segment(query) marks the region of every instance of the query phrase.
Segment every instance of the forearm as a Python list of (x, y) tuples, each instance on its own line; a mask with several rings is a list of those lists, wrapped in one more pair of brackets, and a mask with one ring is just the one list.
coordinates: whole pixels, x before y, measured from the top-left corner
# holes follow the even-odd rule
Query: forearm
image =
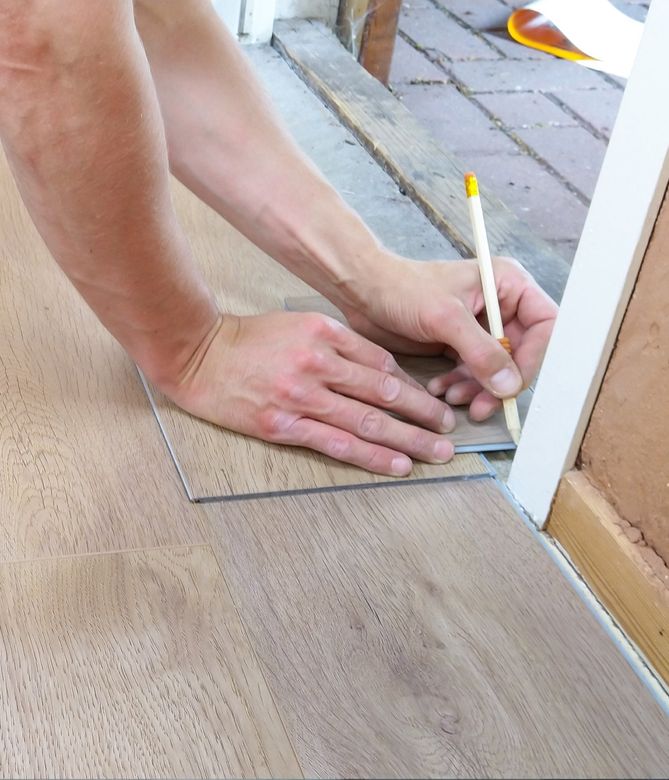
[(171, 170), (193, 191), (271, 256), (325, 294), (357, 305), (361, 290), (377, 278), (381, 249), (376, 239), (296, 146), (281, 125), (238, 46), (213, 11), (210, 0), (136, 0), (136, 18), (157, 87), (167, 135)]
[(188, 245), (178, 226), (170, 201), (166, 153), (160, 113), (144, 53), (134, 30), (130, 3), (65, 3), (44, 0), (31, 11), (19, 12), (2, 38), (3, 55), (0, 133), (25, 202), (50, 251), (104, 324), (152, 378), (159, 382), (181, 371), (218, 317), (214, 301), (192, 262)]

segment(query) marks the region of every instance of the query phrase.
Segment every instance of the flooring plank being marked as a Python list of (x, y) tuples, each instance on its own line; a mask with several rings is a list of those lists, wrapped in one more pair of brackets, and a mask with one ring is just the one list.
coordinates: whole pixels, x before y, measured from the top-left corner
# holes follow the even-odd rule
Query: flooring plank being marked
[(184, 494), (130, 359), (91, 313), (49, 254), (23, 206), (3, 155), (0, 154), (0, 475), (0, 561), (204, 541), (196, 514), (183, 512)]
[(66, 558), (0, 565), (0, 623), (2, 627), (0, 701), (0, 777), (195, 777), (301, 776), (300, 768), (211, 549), (203, 546)]
[[(286, 492), (398, 481), (343, 464), (311, 451), (269, 444), (210, 424), (191, 416), (149, 387), (149, 392), (162, 429), (182, 473), (189, 495), (196, 500)], [(174, 200), (180, 220), (187, 232), (207, 280), (217, 295), (223, 310), (243, 315), (283, 309), (285, 298), (313, 294), (313, 290), (269, 258), (229, 226), (222, 219), (179, 184), (174, 182)], [(486, 467), (476, 454), (461, 454), (445, 465), (416, 464), (410, 479), (434, 479), (487, 473)]]
[(214, 547), (278, 705), (305, 775), (318, 777), (664, 777), (669, 763), (669, 721), (593, 616), (491, 480), (481, 479), (436, 485), (405, 486), (206, 505)]
[[(448, 436), (455, 446), (455, 452), (483, 452), (513, 450), (515, 446), (507, 429), (503, 411), (501, 409), (489, 419), (483, 422), (475, 422), (469, 419), (467, 407), (452, 407), (456, 420), (455, 430)], [(433, 378), (447, 372), (455, 367), (454, 362), (445, 358), (396, 355), (398, 363), (407, 373), (424, 386)], [(286, 298), (285, 307), (287, 311), (316, 312), (326, 314), (346, 324), (346, 319), (341, 311), (323, 296), (307, 296), (295, 298)], [(528, 389), (517, 398), (521, 423), (525, 420), (531, 399), (531, 393)]]

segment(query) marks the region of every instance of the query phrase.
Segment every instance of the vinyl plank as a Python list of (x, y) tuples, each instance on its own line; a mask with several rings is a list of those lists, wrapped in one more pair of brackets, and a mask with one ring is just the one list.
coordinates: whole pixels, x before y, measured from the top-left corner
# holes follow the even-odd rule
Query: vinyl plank
[[(178, 464), (189, 496), (195, 500), (210, 499), (382, 483), (395, 480), (337, 462), (319, 454), (302, 449), (273, 445), (223, 429), (188, 415), (151, 387), (147, 387), (163, 432)], [(223, 309), (243, 315), (283, 309), (285, 298), (313, 295), (313, 290), (262, 253), (183, 187), (174, 182), (174, 199), (179, 217), (190, 238), (206, 278), (217, 295)], [(410, 479), (432, 479), (486, 473), (485, 467), (477, 455), (458, 455), (452, 462), (442, 465), (417, 464)]]
[(3, 627), (0, 645), (0, 777), (202, 777), (300, 776), (299, 766), (213, 554), (208, 547), (187, 547), (16, 563), (0, 565), (0, 623)]
[(5, 161), (0, 154), (0, 445), (0, 560), (7, 560), (203, 541), (197, 515), (182, 512), (185, 497), (174, 466), (164, 446), (132, 362), (91, 313), (50, 256), (25, 211)]
[(609, 638), (490, 478), (445, 483), (335, 492), (207, 505), (216, 552), (261, 662), (305, 774), (318, 777), (663, 777), (669, 764), (669, 721)]
[[(515, 449), (515, 445), (509, 434), (502, 409), (484, 422), (475, 422), (469, 419), (467, 407), (453, 407), (456, 420), (456, 427), (449, 437), (454, 444), (456, 452), (485, 452)], [(432, 378), (444, 373), (453, 368), (455, 363), (445, 358), (396, 355), (399, 365), (415, 379), (425, 386)], [(317, 312), (325, 314), (346, 324), (346, 319), (341, 311), (325, 298), (321, 296), (305, 296), (285, 299), (285, 310), (300, 312)], [(521, 394), (517, 400), (521, 424), (526, 419), (532, 393), (528, 390)]]

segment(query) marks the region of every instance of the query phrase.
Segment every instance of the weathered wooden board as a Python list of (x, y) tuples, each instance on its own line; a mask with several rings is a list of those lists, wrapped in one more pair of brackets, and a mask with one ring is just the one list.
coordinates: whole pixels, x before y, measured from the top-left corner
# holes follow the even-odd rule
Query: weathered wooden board
[[(463, 174), (467, 167), (466, 161), (458, 161), (441, 147), (397, 99), (361, 67), (323, 24), (303, 20), (277, 21), (274, 30), (274, 45), (306, 81), (414, 200), (431, 220), (453, 243), (464, 256), (473, 256), (475, 251), (464, 191)], [(553, 298), (560, 300), (568, 274), (568, 266), (560, 256), (511, 213), (498, 199), (486, 192), (485, 182), (481, 182), (483, 206), (491, 249), (494, 254), (514, 256), (526, 267)]]

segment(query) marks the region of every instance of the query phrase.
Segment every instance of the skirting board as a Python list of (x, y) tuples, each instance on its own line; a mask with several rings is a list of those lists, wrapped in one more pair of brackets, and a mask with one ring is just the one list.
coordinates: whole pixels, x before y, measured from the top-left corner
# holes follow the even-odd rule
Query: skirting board
[[(475, 422), (470, 420), (465, 407), (453, 407), (456, 418), (456, 429), (448, 436), (454, 444), (456, 453), (501, 451), (515, 449), (515, 445), (511, 439), (501, 410), (486, 422)], [(417, 381), (425, 385), (434, 377), (444, 373), (454, 366), (452, 362), (444, 358), (422, 357), (415, 357), (396, 355), (397, 361), (404, 370)], [(330, 302), (322, 296), (289, 297), (285, 299), (285, 308), (289, 311), (322, 313), (346, 323), (344, 315)], [(532, 395), (529, 390), (521, 394), (518, 399), (519, 414), (522, 423), (527, 415)]]
[(630, 638), (644, 654), (665, 684), (669, 684), (669, 571), (650, 565), (647, 555), (648, 550), (631, 541), (625, 534), (625, 524), (601, 494), (579, 470), (572, 470), (562, 479), (547, 527), (548, 534), (561, 544), (571, 558), (583, 577)]

